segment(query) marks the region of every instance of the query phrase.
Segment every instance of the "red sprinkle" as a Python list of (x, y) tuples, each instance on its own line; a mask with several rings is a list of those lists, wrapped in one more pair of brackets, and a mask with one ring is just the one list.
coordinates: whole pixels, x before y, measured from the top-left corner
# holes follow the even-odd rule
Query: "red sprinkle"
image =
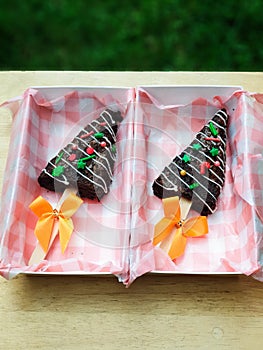
[(82, 138), (83, 139), (88, 137), (92, 135), (93, 133), (94, 135), (94, 131), (91, 131), (87, 133), (80, 136), (80, 138)]
[(86, 153), (90, 155), (92, 155), (94, 153), (94, 149), (91, 147), (87, 147), (86, 149)]
[(69, 161), (74, 161), (76, 158), (76, 154), (72, 153), (68, 158)]
[(214, 164), (215, 166), (219, 167), (220, 166), (220, 162), (219, 161), (215, 161)]
[(73, 150), (77, 150), (78, 149), (78, 145), (77, 144), (73, 144), (71, 148)]
[(205, 140), (210, 141), (220, 142), (221, 140), (219, 138), (207, 137), (206, 136)]
[(206, 171), (206, 169), (209, 169), (210, 167), (210, 163), (208, 162), (202, 162), (200, 165), (200, 174), (204, 175)]
[(100, 143), (101, 148), (102, 147), (106, 147), (106, 142), (104, 141)]
[(106, 126), (108, 124), (105, 122), (101, 122), (100, 125), (102, 126)]

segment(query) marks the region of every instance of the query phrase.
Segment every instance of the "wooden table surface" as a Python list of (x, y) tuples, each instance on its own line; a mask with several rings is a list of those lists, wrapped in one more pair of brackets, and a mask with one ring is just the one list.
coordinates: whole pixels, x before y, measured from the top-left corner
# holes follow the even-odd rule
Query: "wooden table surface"
[[(10, 281), (0, 278), (0, 349), (11, 350), (16, 349), (90, 349), (188, 349), (212, 350), (217, 349), (249, 349), (258, 350), (263, 348), (263, 284), (250, 277), (242, 276), (227, 277), (221, 276), (176, 275), (172, 276), (146, 275), (138, 279), (127, 289), (113, 277), (61, 276), (29, 276), (21, 275)], [(8, 99), (19, 95), (29, 86), (44, 85), (99, 86), (103, 85), (118, 86), (133, 86), (141, 84), (170, 85), (240, 85), (250, 91), (263, 92), (263, 73), (183, 72), (0, 72), (0, 103)], [(11, 118), (7, 111), (0, 109), (0, 179), (1, 185), (8, 148)]]

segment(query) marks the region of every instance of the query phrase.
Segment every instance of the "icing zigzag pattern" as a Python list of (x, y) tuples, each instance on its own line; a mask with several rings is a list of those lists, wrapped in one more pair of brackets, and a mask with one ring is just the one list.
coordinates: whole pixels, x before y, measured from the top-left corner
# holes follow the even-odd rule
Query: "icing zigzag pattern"
[(81, 198), (100, 199), (109, 192), (109, 187), (112, 181), (114, 163), (116, 159), (116, 135), (119, 125), (122, 120), (121, 112), (115, 112), (107, 109), (102, 112), (98, 118), (94, 120), (79, 132), (71, 142), (58, 152), (57, 156), (50, 160), (39, 176), (38, 181), (41, 186), (52, 191), (61, 192), (69, 186), (77, 189), (78, 193)]
[(225, 109), (218, 111), (210, 121), (196, 134), (194, 139), (190, 145), (179, 155), (175, 157), (171, 163), (165, 167), (160, 175), (153, 183), (153, 191), (156, 196), (160, 198), (164, 198), (176, 196), (183, 197), (192, 201), (192, 209), (198, 212), (202, 215), (212, 214), (216, 209), (216, 202), (224, 184), (225, 178), (226, 146), (228, 116)]

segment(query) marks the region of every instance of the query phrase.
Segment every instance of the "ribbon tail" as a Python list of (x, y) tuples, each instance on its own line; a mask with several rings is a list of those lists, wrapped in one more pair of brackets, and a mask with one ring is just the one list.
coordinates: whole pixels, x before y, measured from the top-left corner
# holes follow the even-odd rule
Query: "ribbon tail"
[(186, 244), (187, 239), (183, 234), (182, 228), (181, 227), (177, 229), (175, 228), (173, 233), (173, 238), (168, 254), (172, 260), (176, 259), (177, 258), (183, 254), (185, 250)]
[(170, 233), (174, 225), (174, 222), (170, 219), (163, 217), (155, 226), (154, 234), (153, 245), (156, 245), (166, 238)]
[(41, 246), (45, 253), (47, 253), (49, 246), (51, 236), (53, 228), (54, 222), (52, 215), (42, 215), (37, 222), (34, 232)]
[(72, 233), (74, 228), (72, 220), (69, 218), (61, 218), (60, 216), (59, 221), (59, 234), (61, 249), (62, 253), (64, 253), (66, 249), (70, 239)]

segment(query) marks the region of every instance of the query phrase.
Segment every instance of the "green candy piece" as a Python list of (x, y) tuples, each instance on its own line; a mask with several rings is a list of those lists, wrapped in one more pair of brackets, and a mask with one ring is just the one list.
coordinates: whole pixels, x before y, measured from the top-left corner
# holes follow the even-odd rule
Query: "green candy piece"
[(198, 150), (202, 147), (201, 144), (197, 143), (196, 143), (192, 145), (192, 147), (194, 150)]
[(216, 136), (218, 135), (218, 131), (217, 130), (213, 124), (214, 123), (210, 122), (209, 125), (210, 130), (213, 135)]
[(64, 167), (62, 166), (57, 166), (57, 167), (53, 169), (52, 174), (52, 176), (57, 177), (64, 173)]
[(63, 150), (59, 155), (55, 161), (55, 164), (57, 164), (61, 159), (64, 153)]
[(96, 155), (90, 155), (90, 156), (83, 158), (79, 159), (77, 163), (77, 168), (80, 169), (84, 169), (86, 165), (86, 161), (96, 157)]
[(115, 144), (111, 147), (111, 151), (114, 153), (116, 153), (116, 145)]
[(192, 190), (199, 186), (199, 184), (195, 182), (196, 183), (194, 183), (190, 185), (189, 186), (190, 189)]
[(86, 161), (85, 163), (81, 158), (80, 160), (78, 160), (77, 164), (77, 168), (80, 169), (84, 169), (86, 165)]
[(190, 162), (191, 159), (189, 155), (185, 154), (184, 155), (182, 159), (185, 163)]
[(210, 151), (210, 152), (212, 156), (217, 156), (219, 152), (218, 149), (213, 147)]
[(100, 132), (96, 133), (94, 135), (95, 138), (99, 139), (104, 137), (104, 133)]

